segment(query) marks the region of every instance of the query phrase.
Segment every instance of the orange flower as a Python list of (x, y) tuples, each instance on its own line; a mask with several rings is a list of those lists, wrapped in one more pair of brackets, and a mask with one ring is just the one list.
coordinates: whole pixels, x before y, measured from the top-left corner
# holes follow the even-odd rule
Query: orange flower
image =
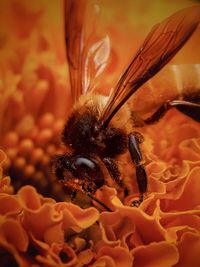
[[(62, 266), (71, 266), (77, 263), (79, 257), (83, 263), (88, 260), (88, 255), (84, 255), (84, 251), (87, 247), (88, 240), (84, 238), (88, 230), (99, 219), (99, 212), (94, 208), (82, 209), (75, 205), (70, 203), (57, 203), (52, 199), (43, 197), (37, 193), (34, 187), (30, 186), (25, 186), (20, 189), (16, 195), (0, 194), (0, 201), (1, 205), (0, 214), (0, 246), (7, 252), (11, 253), (20, 266), (27, 266), (29, 262), (41, 264), (45, 266), (56, 266), (59, 264)], [(34, 249), (35, 251), (35, 255), (31, 254)], [(91, 256), (89, 256), (89, 261), (91, 261)], [(65, 241), (66, 238), (68, 242)]]
[[(199, 187), (200, 165), (200, 137), (199, 124), (173, 109), (156, 125), (145, 127), (141, 130), (145, 138), (142, 149), (146, 163), (149, 184), (148, 191), (142, 204), (138, 208), (130, 206), (138, 195), (134, 169), (128, 155), (124, 155), (122, 178), (126, 181), (129, 188), (129, 195), (125, 197), (113, 187), (104, 186), (94, 195), (108, 206), (113, 212), (104, 211), (93, 201), (93, 206), (84, 209), (70, 202), (61, 202), (67, 199), (65, 191), (52, 174), (50, 163), (52, 157), (63, 149), (60, 143), (60, 134), (71, 107), (71, 98), (65, 52), (63, 21), (63, 1), (48, 3), (41, 1), (8, 0), (0, 3), (1, 13), (0, 48), (0, 147), (6, 152), (0, 151), (0, 261), (3, 266), (42, 266), (46, 267), (60, 266), (89, 267), (174, 266), (179, 267), (200, 266), (199, 248), (200, 244), (200, 202)], [(113, 87), (122, 70), (129, 62), (134, 52), (153, 24), (177, 10), (192, 4), (187, 1), (169, 3), (165, 1), (153, 4), (146, 0), (139, 3), (128, 0), (123, 5), (118, 1), (100, 1), (101, 14), (98, 19), (99, 29), (110, 36), (111, 48), (111, 58), (103, 76), (99, 78), (100, 91), (108, 95), (108, 90)], [(180, 63), (199, 63), (200, 51), (197, 47), (199, 35), (195, 33), (193, 37), (173, 61)], [(141, 94), (141, 103), (137, 103), (139, 112), (149, 97)], [(87, 206), (89, 201), (81, 195), (79, 201), (80, 206)], [(3, 176), (3, 169), (9, 176)], [(162, 84), (158, 82), (158, 90)]]

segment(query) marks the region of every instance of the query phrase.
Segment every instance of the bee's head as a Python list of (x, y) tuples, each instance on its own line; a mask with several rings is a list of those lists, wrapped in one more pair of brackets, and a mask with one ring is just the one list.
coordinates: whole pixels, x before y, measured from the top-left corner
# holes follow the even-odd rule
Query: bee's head
[(100, 167), (98, 163), (95, 159), (88, 156), (63, 154), (64, 155), (59, 155), (55, 156), (52, 163), (54, 172), (58, 180), (63, 182), (67, 185), (73, 185), (73, 187), (81, 187), (89, 192), (90, 191), (96, 191), (97, 188), (101, 187), (104, 183), (103, 174)]

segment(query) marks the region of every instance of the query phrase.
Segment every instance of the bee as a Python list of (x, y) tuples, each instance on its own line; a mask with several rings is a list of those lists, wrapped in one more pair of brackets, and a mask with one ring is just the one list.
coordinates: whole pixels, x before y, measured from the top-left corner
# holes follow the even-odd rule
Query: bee
[[(111, 211), (106, 205), (94, 196), (96, 191), (111, 180), (124, 191), (124, 195), (128, 196), (128, 189), (122, 177), (119, 164), (116, 163), (116, 158), (120, 158), (127, 151), (135, 169), (136, 177), (139, 193), (138, 200), (134, 201), (133, 206), (139, 206), (147, 191), (148, 179), (140, 146), (143, 141), (143, 135), (135, 130), (139, 127), (158, 122), (170, 108), (174, 108), (200, 123), (200, 87), (192, 86), (187, 86), (180, 92), (169, 94), (159, 100), (153, 112), (149, 112), (152, 103), (146, 102), (144, 106), (137, 107), (137, 95), (141, 96), (140, 92), (148, 90), (146, 85), (148, 81), (153, 81), (153, 77), (168, 63), (190, 38), (198, 26), (200, 19), (200, 5), (184, 9), (172, 15), (153, 27), (108, 97), (94, 92), (93, 80), (97, 78), (104, 68), (109, 52), (109, 46), (108, 37), (91, 45), (89, 41), (84, 43), (83, 36), (83, 26), (85, 2), (76, 0), (68, 0), (66, 10), (66, 46), (71, 88), (74, 104), (72, 111), (65, 124), (62, 135), (62, 141), (66, 147), (66, 153), (56, 156), (53, 160), (54, 171), (59, 181), (63, 181), (64, 185), (72, 189), (72, 200), (78, 191), (81, 191), (97, 202), (105, 209)], [(127, 105), (127, 101), (131, 102), (132, 98), (136, 106), (133, 110)], [(167, 71), (175, 71), (177, 66), (167, 67)], [(171, 88), (166, 88), (166, 92), (171, 92)]]

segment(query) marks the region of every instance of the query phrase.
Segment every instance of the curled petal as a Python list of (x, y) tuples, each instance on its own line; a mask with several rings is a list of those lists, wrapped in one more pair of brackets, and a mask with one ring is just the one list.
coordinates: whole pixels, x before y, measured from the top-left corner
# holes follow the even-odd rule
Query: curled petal
[(183, 159), (188, 159), (192, 161), (200, 161), (200, 138), (196, 139), (192, 138), (194, 139), (189, 139), (185, 140), (180, 144), (180, 148), (181, 156)]
[(19, 222), (15, 220), (6, 218), (3, 220), (4, 219), (1, 220), (0, 233), (0, 243), (6, 247), (13, 247), (22, 252), (24, 252), (27, 250), (28, 244), (28, 237), (26, 233)]
[[(27, 231), (29, 231), (33, 233), (37, 239), (44, 239), (44, 234), (48, 241), (52, 240), (52, 238), (51, 234), (54, 233), (55, 229), (51, 227), (56, 227), (61, 230), (59, 225), (62, 219), (62, 215), (59, 214), (54, 208), (54, 202), (47, 201), (42, 205), (41, 201), (41, 197), (37, 192), (34, 187), (30, 186), (24, 186), (19, 190), (18, 194), (18, 198), (20, 203), (24, 210), (21, 220), (22, 220), (23, 224)], [(61, 237), (62, 233), (59, 232), (58, 239), (64, 239)], [(51, 233), (50, 236), (46, 233)], [(51, 230), (49, 229), (52, 228)]]
[(102, 256), (98, 259), (97, 260), (93, 265), (90, 266), (92, 267), (116, 267), (115, 263), (113, 259), (113, 258), (110, 257), (105, 255), (106, 256)]
[(51, 244), (55, 242), (61, 244), (65, 243), (64, 242), (64, 232), (62, 228), (62, 221), (61, 223), (53, 225), (47, 228), (44, 233), (44, 239), (47, 244)]
[(18, 192), (18, 198), (23, 208), (25, 209), (33, 212), (38, 210), (41, 206), (41, 203), (39, 195), (34, 187), (30, 186), (23, 186)]
[[(131, 246), (136, 246), (146, 244), (146, 245), (156, 240), (158, 242), (164, 240), (166, 232), (164, 228), (160, 225), (159, 220), (159, 212), (155, 213), (151, 216), (147, 215), (146, 213), (141, 210), (137, 208), (125, 207), (118, 207), (117, 211), (110, 213), (102, 213), (100, 217), (100, 221), (104, 229), (108, 240), (115, 240), (122, 239), (125, 233), (123, 233), (123, 222), (120, 227), (119, 222), (127, 221), (126, 223), (130, 222), (125, 229), (128, 233), (133, 232), (131, 240)], [(120, 235), (120, 232), (124, 234), (122, 235)]]
[(60, 202), (60, 203), (55, 204), (55, 210), (60, 213), (63, 214), (63, 227), (64, 229), (71, 228), (75, 231), (79, 232), (80, 231), (83, 229), (87, 228), (93, 224), (98, 220), (99, 216), (99, 212), (94, 208), (93, 207), (85, 209), (81, 209), (81, 208), (71, 203), (64, 202)]
[(94, 257), (94, 253), (89, 249), (85, 249), (87, 250), (82, 251), (77, 255), (78, 261), (78, 263), (74, 266), (78, 267), (81, 267), (88, 266), (90, 262), (91, 262)]
[[(99, 251), (97, 255), (97, 259), (98, 258), (96, 262), (92, 267), (102, 266), (109, 267), (132, 267), (133, 261), (133, 257), (129, 251), (122, 247), (117, 247), (111, 248), (113, 247), (103, 246)], [(102, 265), (99, 264), (101, 263)], [(104, 261), (104, 265), (103, 263)]]
[(17, 214), (21, 211), (21, 207), (16, 197), (16, 196), (9, 195), (5, 194), (0, 194), (0, 214), (8, 216), (10, 215)]
[(71, 242), (70, 242), (73, 248), (76, 252), (77, 253), (83, 250), (87, 245), (86, 240), (83, 238), (78, 237), (80, 236), (75, 236), (77, 237), (72, 238)]
[(34, 236), (38, 239), (43, 239), (46, 232), (46, 238), (51, 241), (51, 237), (47, 237), (48, 235), (48, 229), (52, 227), (53, 226), (57, 225), (58, 229), (60, 229), (59, 225), (62, 219), (63, 218), (57, 216), (57, 213), (52, 205), (48, 203), (46, 203), (39, 209), (33, 212), (25, 210), (24, 211), (22, 219), (23, 224), (27, 231), (28, 231), (32, 232)]
[(181, 188), (178, 199), (174, 200), (163, 200), (162, 206), (164, 211), (168, 210), (169, 211), (173, 210), (175, 211), (188, 210), (192, 209), (199, 208), (200, 204), (200, 197), (198, 187), (199, 189), (199, 182), (200, 168), (196, 167), (191, 170), (184, 184)]
[(200, 221), (199, 214), (200, 216), (200, 211), (198, 208), (197, 210), (193, 209), (193, 211), (191, 208), (191, 210), (179, 212), (169, 212), (165, 213), (161, 211), (160, 212), (160, 222), (163, 226), (165, 229), (169, 230), (169, 229), (181, 226), (187, 226), (191, 230), (193, 229), (197, 231), (198, 232), (200, 232)]
[[(96, 192), (96, 198), (100, 200), (109, 208), (114, 211), (116, 209), (115, 205), (123, 205), (117, 196), (117, 192), (115, 188), (110, 187), (106, 186), (103, 186), (101, 189)], [(95, 205), (99, 206), (95, 203), (94, 201)], [(103, 208), (101, 207), (100, 207), (101, 209)]]
[(160, 161), (153, 161), (155, 162), (151, 162), (147, 167), (147, 169), (148, 173), (152, 175), (153, 176), (160, 176), (166, 171), (167, 167), (167, 166), (164, 162)]
[(177, 267), (186, 266), (200, 266), (200, 256), (199, 252), (200, 244), (200, 233), (198, 234), (194, 233), (190, 233), (188, 232), (183, 235), (177, 247), (178, 247), (180, 257), (179, 258), (179, 262), (175, 265), (173, 265)]
[(66, 244), (62, 245), (54, 243), (51, 247), (50, 253), (49, 254), (56, 258), (55, 256), (57, 256), (59, 260), (60, 263), (63, 263), (63, 266), (72, 266), (77, 260), (76, 255), (74, 251), (71, 247)]
[[(157, 266), (161, 266), (166, 267), (173, 266), (178, 262), (179, 256), (176, 246), (165, 241), (160, 242), (156, 243), (154, 242), (152, 243), (147, 246), (140, 246), (136, 248), (132, 251), (134, 258), (134, 267), (138, 267), (142, 266), (144, 267)], [(183, 265), (181, 266), (185, 266), (187, 265)]]
[(113, 221), (111, 217), (108, 225), (102, 224), (100, 224), (100, 225), (102, 232), (102, 240), (104, 240), (106, 244), (108, 244), (111, 246), (123, 245), (126, 247), (127, 247), (126, 240), (128, 237), (130, 235), (135, 232), (135, 226), (128, 217), (119, 217), (118, 220), (115, 221), (116, 217), (114, 215)]
[(166, 231), (166, 240), (172, 243), (176, 243), (177, 244), (185, 233), (200, 233), (200, 220), (199, 216), (200, 214), (200, 210), (198, 209), (188, 209), (190, 210), (182, 211), (171, 211), (163, 212), (161, 209), (159, 212), (160, 222), (163, 227)]
[(46, 254), (50, 247), (46, 242), (36, 239), (34, 235), (30, 232), (29, 234), (30, 238), (30, 241), (32, 245), (36, 248), (36, 250), (42, 254)]
[(6, 176), (7, 177), (3, 177), (0, 181), (0, 193), (3, 193), (12, 194), (14, 190), (12, 186), (11, 185), (11, 181), (10, 177)]
[(37, 261), (45, 266), (49, 266), (53, 267), (60, 266), (64, 267), (73, 266), (77, 262), (77, 258), (75, 253), (71, 247), (70, 247), (66, 244), (62, 245), (54, 243), (49, 249), (47, 254), (43, 256), (44, 255), (37, 255), (36, 257)]

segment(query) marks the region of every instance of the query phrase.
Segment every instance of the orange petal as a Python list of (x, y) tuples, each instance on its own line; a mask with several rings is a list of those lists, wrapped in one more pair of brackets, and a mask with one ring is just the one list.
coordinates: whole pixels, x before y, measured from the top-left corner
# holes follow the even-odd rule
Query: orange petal
[(92, 260), (94, 256), (94, 252), (93, 252), (89, 249), (85, 249), (87, 250), (82, 251), (77, 255), (78, 263), (77, 262), (76, 267), (90, 266), (89, 265), (89, 264)]
[[(94, 267), (95, 266), (99, 266), (98, 263), (99, 260), (99, 262), (103, 260), (106, 262), (106, 261), (108, 262), (104, 265), (107, 267), (109, 266), (118, 267), (132, 267), (133, 261), (133, 257), (129, 251), (122, 247), (116, 247), (112, 248), (112, 247), (105, 246), (101, 248), (97, 254), (97, 256), (98, 260), (97, 260), (96, 265), (94, 263)], [(110, 258), (110, 260), (107, 259)]]
[[(164, 242), (152, 243), (147, 246), (140, 246), (136, 248), (132, 251), (134, 257), (134, 261), (133, 266), (136, 267), (140, 267), (140, 266), (144, 267), (159, 266), (166, 267), (173, 266), (178, 262), (179, 256), (177, 248), (174, 245), (167, 242), (163, 241)], [(186, 265), (181, 265), (184, 266)]]
[(99, 213), (95, 208), (91, 207), (92, 208), (83, 209), (71, 203), (64, 202), (60, 202), (60, 203), (55, 204), (55, 210), (63, 214), (63, 227), (64, 229), (71, 228), (74, 230), (79, 232), (80, 231), (83, 229), (87, 228), (93, 224), (97, 221), (99, 217)]
[(8, 177), (3, 177), (0, 181), (0, 193), (12, 194), (14, 190), (13, 186), (11, 185), (11, 181), (10, 177), (6, 176)]
[(189, 233), (185, 233), (182, 237), (180, 242), (178, 244), (179, 253), (180, 257), (179, 262), (173, 267), (192, 266), (200, 266), (200, 255), (199, 251), (200, 245), (200, 234)]
[[(166, 232), (164, 228), (160, 225), (159, 220), (159, 210), (151, 216), (147, 215), (146, 213), (141, 210), (137, 208), (125, 207), (118, 207), (117, 211), (110, 213), (102, 213), (100, 216), (100, 221), (106, 233), (107, 239), (111, 241), (121, 239), (124, 237), (120, 235), (120, 232), (123, 232), (123, 222), (121, 227), (117, 228), (120, 221), (125, 221), (131, 223), (125, 228), (128, 233), (133, 232), (132, 237), (131, 246), (136, 246), (144, 244), (148, 244), (155, 241), (160, 241), (164, 240)], [(112, 232), (112, 235), (109, 234)], [(125, 235), (125, 232), (122, 234)], [(132, 231), (131, 228), (129, 228), (132, 227)]]
[[(117, 196), (117, 192), (115, 188), (110, 187), (106, 186), (104, 186), (100, 189), (102, 190), (98, 190), (95, 195), (97, 199), (98, 199), (102, 202), (109, 208), (114, 211), (116, 209), (115, 207), (115, 201), (117, 205), (122, 205), (122, 204)], [(103, 208), (99, 205), (95, 203), (95, 201), (94, 200), (95, 205), (100, 206), (100, 210), (101, 209)]]
[(45, 228), (44, 237), (44, 241), (48, 244), (50, 245), (51, 244), (55, 242), (61, 244), (65, 243), (64, 242), (64, 232), (62, 228), (62, 221), (61, 223), (51, 226), (46, 229)]
[[(59, 224), (62, 218), (57, 216), (57, 212), (54, 209), (53, 205), (48, 203), (45, 203), (40, 209), (32, 211), (26, 210), (24, 210), (22, 219), (21, 219), (26, 230), (32, 232), (34, 236), (38, 239), (43, 240), (45, 232), (54, 225)], [(50, 236), (49, 239), (51, 239)]]
[[(23, 214), (21, 218), (23, 224), (27, 231), (29, 231), (33, 233), (37, 239), (43, 239), (45, 231), (46, 231), (53, 226), (57, 224), (59, 224), (62, 219), (62, 215), (59, 214), (54, 208), (54, 201), (49, 201), (49, 199), (45, 200), (43, 205), (41, 199), (42, 199), (33, 186), (23, 186), (18, 192), (17, 196), (20, 203), (24, 210)], [(48, 239), (52, 239), (49, 235)]]
[(1, 194), (0, 197), (0, 214), (4, 215), (4, 214), (8, 216), (12, 214), (19, 214), (19, 213), (21, 210), (22, 209), (16, 197), (16, 196), (9, 195), (5, 194)]
[(5, 217), (5, 219), (1, 224), (1, 229), (0, 242), (5, 242), (11, 246), (13, 246), (20, 251), (24, 252), (27, 250), (28, 244), (28, 237), (26, 233), (19, 222), (15, 220), (11, 219), (6, 219)]
[(198, 208), (200, 205), (200, 196), (198, 188), (199, 188), (199, 183), (200, 167), (196, 167), (192, 169), (187, 178), (185, 181), (184, 185), (181, 187), (181, 191), (179, 195), (179, 198), (174, 200), (165, 200), (165, 206), (164, 210), (167, 211), (165, 210), (171, 211), (171, 210), (175, 211), (188, 210)]
[(200, 161), (200, 139), (196, 139), (192, 138), (194, 139), (188, 139), (184, 141), (180, 144), (180, 151), (182, 159), (189, 159), (191, 161)]
[(39, 209), (41, 207), (41, 203), (39, 195), (34, 187), (29, 185), (22, 187), (18, 192), (18, 198), (20, 202), (22, 207), (27, 210), (33, 211)]
[(96, 262), (92, 265), (90, 266), (93, 267), (116, 267), (115, 263), (113, 259), (114, 258), (112, 258), (108, 256), (101, 256), (100, 258), (96, 260)]
[(77, 258), (75, 253), (74, 253), (73, 249), (66, 244), (62, 245), (54, 243), (50, 248), (47, 253), (46, 253), (43, 255), (37, 255), (36, 258), (38, 262), (42, 264), (42, 266), (49, 266), (54, 267), (61, 266), (65, 267), (72, 266), (77, 262)]

